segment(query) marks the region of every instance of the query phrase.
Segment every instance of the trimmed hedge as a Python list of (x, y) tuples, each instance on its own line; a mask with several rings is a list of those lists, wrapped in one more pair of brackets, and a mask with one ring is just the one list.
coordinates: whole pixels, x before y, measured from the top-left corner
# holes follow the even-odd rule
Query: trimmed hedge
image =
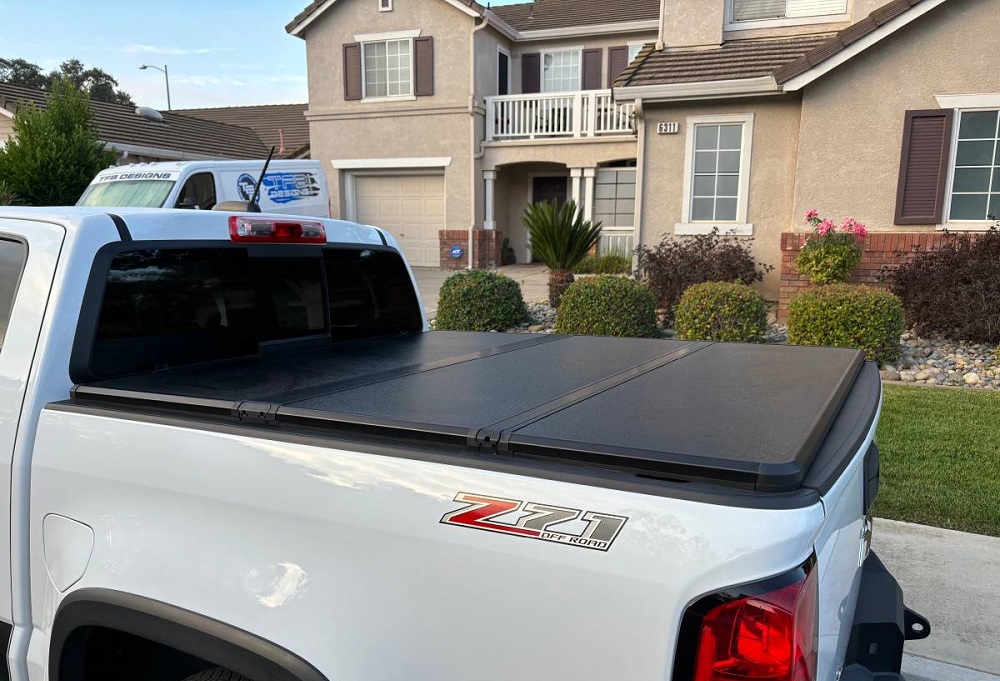
[(472, 270), (453, 274), (441, 286), (435, 328), (439, 330), (472, 331), (501, 331), (515, 326), (527, 317), (527, 310), (520, 287), (512, 278), (495, 272), (484, 270)]
[(788, 343), (795, 345), (850, 347), (864, 350), (868, 358), (882, 364), (896, 360), (900, 347), (900, 336), (905, 329), (903, 307), (898, 297), (886, 290), (856, 285), (841, 284), (821, 287), (798, 295), (790, 301), (788, 325)]
[(573, 270), (574, 274), (631, 274), (632, 260), (630, 256), (614, 253), (599, 255), (589, 255)]
[(557, 314), (555, 329), (556, 333), (604, 336), (635, 337), (654, 337), (657, 332), (655, 306), (655, 299), (647, 288), (633, 279), (610, 275), (601, 275), (574, 282), (564, 293)]
[(707, 282), (694, 285), (685, 290), (675, 310), (675, 328), (681, 340), (707, 340), (729, 342), (760, 342), (763, 338), (767, 324), (767, 303), (752, 287), (744, 284), (723, 282)]

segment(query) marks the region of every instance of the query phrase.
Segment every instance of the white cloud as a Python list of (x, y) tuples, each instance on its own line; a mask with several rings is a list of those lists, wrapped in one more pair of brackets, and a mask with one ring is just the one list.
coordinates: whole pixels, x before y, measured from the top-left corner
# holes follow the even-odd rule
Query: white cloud
[(137, 43), (132, 43), (121, 48), (122, 53), (137, 54), (178, 55), (203, 54), (235, 51), (235, 48), (229, 47), (193, 48), (189, 49), (177, 48), (169, 48), (152, 45)]

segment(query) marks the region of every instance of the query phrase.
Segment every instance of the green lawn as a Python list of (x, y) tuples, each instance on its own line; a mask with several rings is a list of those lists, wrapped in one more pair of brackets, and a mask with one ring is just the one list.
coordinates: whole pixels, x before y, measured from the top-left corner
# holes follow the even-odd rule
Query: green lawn
[(881, 487), (874, 511), (877, 516), (1000, 537), (1000, 394), (971, 390), (906, 387), (890, 385), (885, 387), (884, 403), (877, 439), (881, 453)]

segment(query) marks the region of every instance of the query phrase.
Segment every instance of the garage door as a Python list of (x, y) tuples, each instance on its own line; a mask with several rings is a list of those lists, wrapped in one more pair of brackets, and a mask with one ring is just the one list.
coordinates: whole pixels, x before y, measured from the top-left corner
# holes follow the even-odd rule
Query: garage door
[(444, 179), (442, 175), (385, 175), (385, 176), (358, 176), (355, 183), (357, 213), (356, 220), (361, 223), (374, 225), (385, 229), (394, 235), (399, 242), (411, 264), (417, 266), (439, 266), (439, 230), (444, 229)]

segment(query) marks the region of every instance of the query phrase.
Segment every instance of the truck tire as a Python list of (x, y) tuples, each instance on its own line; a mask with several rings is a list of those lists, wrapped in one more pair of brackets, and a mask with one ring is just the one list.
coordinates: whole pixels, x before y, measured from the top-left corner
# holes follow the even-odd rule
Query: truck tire
[(188, 677), (183, 681), (252, 681), (251, 679), (226, 669), (219, 667), (213, 667)]

